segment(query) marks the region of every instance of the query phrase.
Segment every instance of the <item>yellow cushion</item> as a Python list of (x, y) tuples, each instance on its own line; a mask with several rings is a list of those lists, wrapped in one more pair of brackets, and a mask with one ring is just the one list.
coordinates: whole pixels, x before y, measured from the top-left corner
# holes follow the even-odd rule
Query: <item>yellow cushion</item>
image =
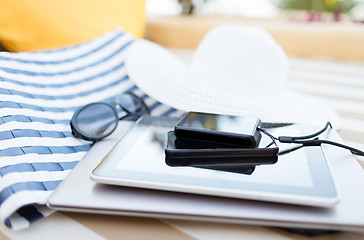
[(143, 37), (145, 26), (145, 0), (108, 0), (104, 1), (96, 0), (0, 0), (0, 42), (10, 51), (28, 51), (60, 47), (85, 41), (93, 38), (116, 28), (121, 28), (139, 38)]

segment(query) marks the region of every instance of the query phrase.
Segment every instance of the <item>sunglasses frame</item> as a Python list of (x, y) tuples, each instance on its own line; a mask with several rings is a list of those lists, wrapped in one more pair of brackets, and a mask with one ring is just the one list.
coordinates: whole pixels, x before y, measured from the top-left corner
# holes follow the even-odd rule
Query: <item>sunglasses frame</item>
[[(138, 112), (143, 112), (143, 114), (150, 114), (150, 110), (143, 100), (143, 99), (130, 92), (126, 92), (122, 94), (125, 94), (130, 95), (133, 99), (134, 100), (136, 99), (141, 105), (137, 110), (136, 108), (136, 112), (131, 112), (127, 109), (120, 103), (114, 103), (112, 104), (104, 102), (95, 102), (87, 104), (81, 107), (75, 111), (70, 122), (71, 130), (74, 137), (90, 141), (98, 141), (110, 135), (114, 132), (118, 125), (118, 121), (129, 116), (135, 117), (139, 118), (142, 114), (138, 114)], [(90, 136), (79, 129), (77, 121), (78, 115), (85, 109), (91, 106), (97, 104), (102, 104), (112, 109), (113, 112), (115, 117), (115, 125), (113, 129), (107, 134), (103, 135), (99, 137)], [(126, 114), (125, 116), (119, 117), (116, 106), (119, 106)]]

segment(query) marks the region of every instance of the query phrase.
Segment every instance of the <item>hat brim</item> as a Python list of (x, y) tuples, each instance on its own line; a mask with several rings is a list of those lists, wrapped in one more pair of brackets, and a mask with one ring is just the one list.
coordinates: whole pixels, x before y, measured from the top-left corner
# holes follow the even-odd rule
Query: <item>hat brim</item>
[[(339, 117), (335, 112), (317, 100), (310, 96), (287, 89), (282, 85), (288, 68), (286, 56), (279, 46), (263, 32), (255, 29), (225, 26), (208, 33), (198, 47), (193, 58), (191, 65), (187, 66), (179, 59), (166, 49), (152, 42), (145, 40), (137, 40), (128, 51), (126, 59), (126, 68), (129, 76), (141, 90), (162, 103), (181, 110), (239, 115), (251, 115), (256, 116), (266, 122), (297, 122), (311, 124), (320, 126), (329, 120), (337, 127), (339, 123)], [(228, 40), (228, 44), (224, 44)]]

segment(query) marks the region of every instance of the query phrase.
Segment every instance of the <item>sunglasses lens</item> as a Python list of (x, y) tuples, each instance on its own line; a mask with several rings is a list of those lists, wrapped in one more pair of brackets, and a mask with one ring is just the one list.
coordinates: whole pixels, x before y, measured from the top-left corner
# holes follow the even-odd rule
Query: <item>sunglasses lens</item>
[(102, 138), (107, 136), (112, 133), (115, 129), (117, 125), (118, 121), (118, 117), (114, 109), (110, 105), (102, 103), (95, 103), (88, 106), (78, 113), (76, 120), (76, 123), (79, 131), (84, 135), (88, 137), (95, 138)]
[(127, 94), (122, 94), (118, 96), (117, 101), (119, 103), (123, 106), (124, 109), (131, 113), (136, 113), (140, 104), (137, 100), (137, 99), (132, 96), (133, 95)]

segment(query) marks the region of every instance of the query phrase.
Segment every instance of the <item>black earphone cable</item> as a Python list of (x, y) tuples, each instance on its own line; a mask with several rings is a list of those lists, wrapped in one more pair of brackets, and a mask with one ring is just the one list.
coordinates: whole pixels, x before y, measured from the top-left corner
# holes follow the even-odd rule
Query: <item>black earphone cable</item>
[(292, 137), (293, 140), (297, 140), (310, 139), (316, 137), (326, 131), (329, 127), (332, 128), (332, 126), (330, 122), (327, 122), (324, 128), (315, 133), (309, 135), (296, 137)]
[(316, 137), (326, 131), (329, 127), (332, 128), (331, 122), (327, 122), (324, 128), (317, 132), (309, 135), (303, 136), (298, 136), (294, 137), (288, 136), (283, 136), (275, 137), (269, 133), (266, 129), (259, 127), (257, 129), (261, 131), (272, 138), (273, 139), (277, 140), (282, 143), (289, 143), (302, 144), (301, 148), (302, 147), (307, 146), (319, 146), (322, 144), (327, 144), (332, 145), (346, 149), (351, 151), (351, 153), (357, 155), (364, 156), (364, 151), (342, 144), (335, 142), (327, 140), (313, 139), (309, 139)]
[(337, 146), (346, 149), (350, 150), (353, 154), (364, 156), (364, 152), (355, 148), (342, 144), (335, 142), (327, 140), (290, 140), (286, 138), (288, 137), (278, 137), (278, 141), (284, 143), (289, 143), (302, 144), (302, 146), (318, 146), (322, 144), (327, 144)]

